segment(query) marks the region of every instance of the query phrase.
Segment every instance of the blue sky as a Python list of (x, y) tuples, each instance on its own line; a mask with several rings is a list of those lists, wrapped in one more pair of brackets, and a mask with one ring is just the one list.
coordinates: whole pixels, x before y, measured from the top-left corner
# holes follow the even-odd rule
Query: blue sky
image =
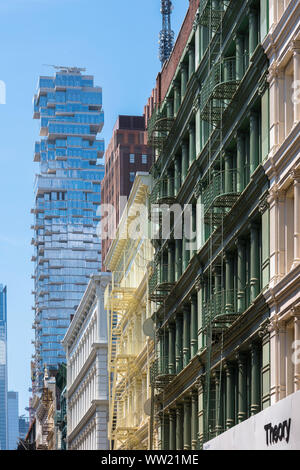
[[(32, 120), (32, 100), (39, 75), (52, 74), (52, 69), (42, 64), (87, 67), (87, 73), (95, 75), (95, 84), (103, 87), (103, 100), (105, 115), (105, 126), (102, 134), (107, 145), (118, 114), (142, 114), (144, 105), (153, 88), (160, 65), (158, 58), (158, 35), (161, 27), (160, 0), (0, 0), (0, 42), (1, 46), (0, 69), (0, 79), (7, 84), (7, 105), (0, 105), (0, 205), (1, 209), (0, 242), (0, 283), (8, 285), (8, 345), (9, 389), (19, 391), (20, 415), (28, 404), (30, 381), (30, 361), (33, 348), (31, 341), (33, 337), (32, 323), (33, 313), (31, 307), (33, 303), (31, 274), (34, 269), (31, 262), (32, 248), (30, 244), (32, 236), (30, 210), (33, 204), (33, 183), (36, 166), (33, 162), (33, 146), (38, 137), (38, 121)], [(188, 6), (188, 0), (174, 0), (173, 29), (177, 35)]]

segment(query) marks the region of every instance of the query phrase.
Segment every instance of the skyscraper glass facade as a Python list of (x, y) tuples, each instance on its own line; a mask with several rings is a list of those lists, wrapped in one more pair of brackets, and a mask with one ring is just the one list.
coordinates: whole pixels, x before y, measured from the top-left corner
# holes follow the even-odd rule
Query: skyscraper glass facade
[(42, 383), (43, 370), (46, 364), (50, 371), (57, 368), (66, 358), (61, 343), (70, 322), (70, 315), (74, 313), (86, 288), (90, 275), (101, 271), (101, 245), (96, 233), (99, 220), (97, 213), (100, 203), (100, 185), (104, 175), (104, 166), (98, 162), (104, 152), (104, 141), (95, 139), (103, 127), (104, 117), (102, 106), (102, 88), (94, 86), (94, 80), (92, 76), (83, 75), (82, 70), (75, 68), (59, 68), (54, 76), (40, 77), (37, 93), (34, 98), (34, 118), (40, 120), (40, 134), (42, 138), (35, 146), (34, 160), (39, 163), (39, 171), (35, 180), (34, 235), (34, 288), (35, 304), (35, 349), (33, 375), (33, 387), (39, 389)]
[(7, 450), (7, 289), (0, 284), (0, 450)]
[(8, 393), (7, 405), (8, 407), (8, 441), (7, 450), (15, 450), (17, 449), (19, 434), (19, 407), (18, 392), (10, 391)]

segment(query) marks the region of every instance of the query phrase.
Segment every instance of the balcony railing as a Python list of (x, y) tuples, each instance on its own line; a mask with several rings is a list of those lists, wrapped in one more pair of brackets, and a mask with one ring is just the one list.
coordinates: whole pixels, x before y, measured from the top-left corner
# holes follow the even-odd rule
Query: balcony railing
[(163, 147), (173, 125), (174, 119), (165, 116), (160, 110), (158, 106), (157, 106), (152, 115), (148, 123), (148, 142), (151, 146), (159, 151), (163, 150)]
[(176, 201), (175, 194), (175, 190), (174, 186), (175, 180), (171, 177), (169, 178), (163, 178), (158, 180), (155, 184), (151, 193), (150, 200), (151, 204), (172, 204)]
[(170, 374), (169, 364), (169, 360), (168, 356), (161, 356), (154, 361), (150, 369), (150, 378), (151, 384), (152, 384), (157, 388), (163, 388), (171, 382), (174, 377), (175, 374), (171, 373)]
[(218, 329), (218, 328), (222, 329), (230, 326), (235, 320), (239, 315), (237, 304), (237, 290), (220, 290), (220, 291), (213, 293), (210, 299), (203, 302), (203, 319), (204, 327), (208, 327), (210, 325), (214, 328)]
[(237, 170), (227, 170), (223, 171), (213, 172), (210, 184), (206, 188), (202, 193), (202, 201), (204, 208), (204, 213), (208, 223), (210, 220), (210, 216), (212, 212), (217, 216), (221, 217), (227, 209), (230, 209), (234, 204), (238, 198), (240, 193), (237, 190), (237, 184), (238, 174)]
[(170, 267), (169, 264), (153, 264), (152, 269), (152, 273), (149, 278), (149, 296), (151, 301), (157, 302), (161, 302), (165, 299), (172, 289), (174, 285), (174, 282), (169, 280), (169, 271)]
[(239, 84), (239, 82), (236, 77), (236, 60), (235, 56), (230, 58), (225, 58), (213, 65), (206, 80), (205, 81), (202, 87), (200, 105), (202, 119), (213, 123), (219, 123), (225, 110), (231, 102)]
[(199, 23), (203, 26), (210, 28), (214, 31), (218, 29), (221, 23), (223, 17), (230, 2), (229, 0), (220, 0), (218, 8), (219, 9), (213, 8), (213, 0), (200, 0), (199, 11)]

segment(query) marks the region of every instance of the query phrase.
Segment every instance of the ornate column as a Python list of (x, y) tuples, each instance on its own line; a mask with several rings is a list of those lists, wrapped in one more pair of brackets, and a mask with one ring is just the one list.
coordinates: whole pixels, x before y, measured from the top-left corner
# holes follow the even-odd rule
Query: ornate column
[(238, 374), (238, 423), (243, 422), (247, 417), (247, 371), (246, 356), (241, 353), (237, 354)]
[(250, 175), (252, 175), (258, 166), (259, 164), (259, 130), (258, 117), (257, 113), (253, 110), (251, 110), (250, 115)]
[(300, 264), (300, 168), (292, 171), (292, 175), (294, 182), (294, 259), (292, 269)]
[(249, 52), (250, 58), (258, 45), (258, 13), (256, 9), (250, 7), (249, 12)]
[(237, 247), (237, 307), (238, 313), (243, 313), (246, 308), (246, 298), (245, 294), (246, 280), (246, 242), (242, 239), (238, 239), (235, 243)]
[(176, 450), (176, 409), (171, 409), (169, 412), (169, 450)]
[(294, 107), (294, 125), (296, 125), (300, 120), (300, 40), (295, 40), (297, 41), (292, 41), (291, 47), (292, 47), (293, 54), (294, 72), (294, 95), (293, 99)]
[(285, 196), (284, 192), (278, 189), (277, 185), (274, 185), (270, 191), (268, 201), (270, 208), (270, 287), (272, 287), (285, 275), (285, 229), (284, 214)]
[(175, 248), (173, 243), (172, 242), (168, 242), (168, 283), (174, 283), (175, 279)]
[(180, 105), (181, 99), (180, 94), (180, 90), (179, 83), (176, 81), (173, 82), (174, 94), (174, 115), (176, 116), (178, 112)]
[(189, 396), (188, 396), (184, 398), (184, 450), (190, 450), (191, 448), (191, 400)]
[(238, 81), (242, 80), (244, 73), (244, 62), (243, 64), (244, 56), (244, 37), (242, 34), (238, 33), (235, 37), (236, 51), (236, 80)]
[(274, 154), (283, 141), (285, 136), (285, 112), (284, 107), (282, 104), (284, 101), (284, 71), (280, 68), (275, 61), (269, 69), (269, 74), (267, 79), (269, 83), (270, 107), (270, 149)]
[(169, 339), (169, 349), (168, 353), (169, 359), (169, 367), (168, 365), (169, 373), (170, 375), (174, 375), (176, 370), (175, 350), (175, 334), (176, 328), (174, 323), (169, 323), (168, 329)]
[(262, 242), (262, 255), (261, 278), (262, 279), (261, 286), (263, 290), (269, 285), (270, 277), (270, 215), (268, 199), (268, 191), (261, 197), (259, 207), (259, 211), (261, 215), (261, 230), (262, 234), (261, 238)]
[(178, 281), (182, 274), (182, 240), (176, 239), (175, 242), (175, 279), (176, 283)]
[(174, 160), (174, 184), (175, 196), (177, 196), (180, 190), (181, 186), (181, 158), (178, 156), (176, 156)]
[(251, 412), (251, 416), (252, 416), (259, 412), (261, 407), (260, 392), (260, 345), (254, 341), (251, 345), (251, 408), (250, 406)]
[(250, 298), (251, 302), (255, 300), (259, 293), (260, 289), (260, 267), (259, 258), (260, 260), (259, 253), (259, 226), (255, 223), (251, 223), (250, 226)]
[(223, 432), (222, 411), (223, 413), (223, 402), (221, 390), (220, 372), (218, 371), (214, 371), (213, 374), (213, 379), (215, 383), (216, 397), (216, 424), (215, 428), (216, 436), (217, 436)]
[(188, 57), (189, 61), (188, 74), (188, 79), (192, 78), (191, 77), (195, 71), (195, 48), (194, 46), (190, 44), (188, 47)]
[(224, 187), (225, 193), (231, 193), (233, 190), (233, 180), (232, 176), (233, 162), (233, 158), (231, 153), (225, 150), (224, 155), (225, 166), (224, 183)]
[(185, 63), (181, 63), (180, 67), (181, 77), (181, 103), (184, 99), (185, 95), (187, 86), (188, 78), (188, 72), (187, 67)]
[(167, 197), (169, 198), (173, 198), (174, 196), (174, 168), (169, 168), (167, 172), (168, 177), (167, 182)]
[(231, 428), (235, 424), (234, 409), (234, 371), (233, 364), (227, 362), (224, 367), (225, 368), (226, 376), (226, 428), (227, 430)]
[(183, 439), (183, 408), (181, 404), (177, 404), (176, 409), (176, 450), (184, 450)]
[(205, 312), (203, 308), (203, 305), (205, 301), (205, 283), (203, 275), (201, 275), (197, 277), (195, 285), (197, 292), (197, 297), (198, 321), (197, 319), (198, 327), (198, 351), (200, 351), (204, 349), (206, 345), (206, 340), (204, 332), (204, 318)]
[(189, 166), (189, 152), (187, 143), (184, 141), (183, 140), (181, 144), (182, 154), (182, 184), (183, 184), (187, 175)]
[(188, 364), (190, 360), (190, 319), (191, 321), (190, 314), (190, 306), (188, 305), (184, 305), (183, 310), (183, 367), (185, 368)]
[(167, 116), (170, 120), (171, 119), (174, 117), (174, 100), (170, 98), (168, 98), (167, 101)]
[(195, 126), (194, 122), (192, 123), (190, 123), (188, 127), (189, 133), (189, 165), (190, 167), (196, 158), (196, 151), (195, 130)]
[(292, 314), (294, 321), (294, 342), (293, 347), (294, 349), (293, 354), (293, 358), (292, 358), (294, 365), (294, 391), (296, 392), (300, 390), (300, 354), (299, 350), (300, 346), (300, 305), (299, 303), (293, 307), (292, 310)]
[(242, 193), (245, 188), (245, 136), (243, 132), (239, 131), (238, 131), (236, 135), (237, 147), (237, 191), (238, 193)]
[(225, 297), (226, 301), (225, 310), (227, 314), (232, 314), (234, 311), (234, 273), (233, 254), (230, 252), (226, 252), (224, 257), (225, 263), (225, 287), (226, 293)]
[(191, 303), (191, 307), (190, 330), (190, 336), (191, 354), (191, 358), (195, 357), (197, 353), (198, 349), (198, 322), (197, 301), (197, 297), (193, 294), (190, 299)]
[(195, 390), (191, 392), (191, 445), (192, 450), (197, 450), (198, 434), (198, 395), (196, 390)]
[(183, 321), (182, 314), (177, 312), (176, 317), (176, 327), (175, 344), (176, 366), (176, 374), (180, 373), (183, 367)]
[(200, 448), (202, 448), (204, 440), (205, 432), (205, 412), (204, 391), (204, 379), (202, 376), (199, 380), (198, 393), (198, 438), (200, 446)]

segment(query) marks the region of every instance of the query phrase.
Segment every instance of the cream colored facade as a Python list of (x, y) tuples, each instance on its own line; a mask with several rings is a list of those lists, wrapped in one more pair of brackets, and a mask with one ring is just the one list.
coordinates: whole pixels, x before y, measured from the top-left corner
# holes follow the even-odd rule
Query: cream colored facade
[(270, 285), (266, 295), (270, 310), (271, 379), (271, 405), (300, 389), (300, 358), (298, 352), (300, 344), (300, 183), (300, 21), (300, 4), (298, 0), (270, 0), (270, 17), (269, 32), (263, 44), (270, 62), (269, 74), (270, 96), (270, 152), (264, 167), (270, 181), (269, 203), (270, 209)]
[(92, 276), (90, 282), (63, 341), (67, 359), (67, 434), (68, 450), (108, 450), (107, 432), (108, 410), (108, 383), (107, 360), (108, 339), (107, 334), (107, 313), (104, 308), (104, 292), (111, 279), (111, 275), (107, 273)]
[[(154, 343), (151, 337), (145, 335), (143, 327), (150, 314), (150, 309), (148, 303), (148, 266), (153, 256), (153, 249), (150, 240), (141, 234), (147, 232), (148, 214), (144, 209), (149, 195), (151, 177), (146, 173), (137, 173), (136, 178), (114, 240), (106, 257), (106, 266), (112, 273), (112, 286), (106, 290), (105, 305), (110, 312), (109, 366), (110, 384), (109, 437), (112, 449), (127, 449), (145, 450), (150, 448), (150, 410), (151, 406), (150, 367), (153, 356)], [(136, 215), (142, 222), (143, 228), (136, 237), (130, 231), (139, 225)]]

